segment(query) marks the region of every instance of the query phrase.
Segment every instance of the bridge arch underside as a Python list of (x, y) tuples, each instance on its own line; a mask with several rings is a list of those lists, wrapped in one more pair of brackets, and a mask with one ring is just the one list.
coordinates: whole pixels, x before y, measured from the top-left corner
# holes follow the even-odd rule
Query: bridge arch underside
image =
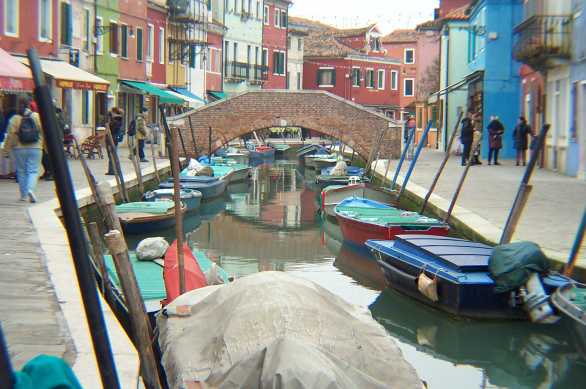
[(368, 159), (373, 146), (377, 141), (378, 134), (385, 133), (385, 150), (380, 151), (386, 155), (396, 159), (400, 153), (400, 124), (380, 114), (372, 112), (361, 106), (347, 101), (339, 97), (323, 91), (276, 91), (264, 90), (244, 93), (225, 100), (216, 102), (187, 113), (169, 119), (170, 125), (180, 128), (187, 153), (208, 154), (210, 127), (211, 135), (212, 153), (227, 142), (258, 130), (274, 127), (300, 127), (312, 130), (337, 139), (353, 148), (362, 158)]

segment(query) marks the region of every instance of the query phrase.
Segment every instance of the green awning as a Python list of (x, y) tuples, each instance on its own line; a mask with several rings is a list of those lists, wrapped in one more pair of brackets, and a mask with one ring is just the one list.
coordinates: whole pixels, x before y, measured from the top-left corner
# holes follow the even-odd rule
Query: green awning
[(208, 94), (216, 100), (221, 100), (227, 98), (227, 94), (224, 92), (218, 91), (214, 91), (208, 90)]
[(138, 89), (142, 91), (147, 94), (159, 97), (160, 103), (167, 104), (183, 104), (184, 100), (172, 95), (161, 89), (149, 83), (136, 81), (131, 81), (123, 80), (121, 83), (132, 88)]

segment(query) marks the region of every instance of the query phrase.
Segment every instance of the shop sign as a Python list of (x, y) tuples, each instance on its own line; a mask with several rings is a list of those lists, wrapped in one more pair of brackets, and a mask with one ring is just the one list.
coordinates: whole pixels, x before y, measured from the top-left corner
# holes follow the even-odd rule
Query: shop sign
[(15, 91), (22, 91), (24, 90), (29, 91), (33, 89), (33, 84), (32, 80), (24, 79), (12, 78), (4, 77), (0, 77), (0, 90)]
[(108, 84), (99, 84), (88, 82), (81, 81), (63, 80), (57, 80), (56, 83), (57, 87), (61, 88), (76, 89), (86, 89), (98, 91), (103, 92), (107, 92), (108, 88)]

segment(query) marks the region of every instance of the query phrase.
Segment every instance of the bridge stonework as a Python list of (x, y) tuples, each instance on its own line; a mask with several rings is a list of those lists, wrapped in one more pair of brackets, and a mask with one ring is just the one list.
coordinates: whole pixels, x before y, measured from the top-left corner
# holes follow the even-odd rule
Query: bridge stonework
[(289, 91), (264, 90), (248, 92), (210, 104), (184, 114), (168, 118), (169, 125), (180, 129), (187, 153), (208, 154), (209, 130), (211, 126), (212, 152), (234, 139), (250, 133), (255, 130), (281, 126), (302, 127), (336, 138), (353, 148), (360, 156), (367, 159), (381, 130), (385, 130), (385, 150), (381, 150), (381, 155), (397, 158), (400, 153), (400, 123), (325, 91)]

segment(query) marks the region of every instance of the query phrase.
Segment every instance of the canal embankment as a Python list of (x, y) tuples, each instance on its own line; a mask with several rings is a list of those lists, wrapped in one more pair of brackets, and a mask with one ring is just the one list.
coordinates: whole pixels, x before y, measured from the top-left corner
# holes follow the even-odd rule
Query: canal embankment
[[(28, 360), (41, 353), (62, 357), (70, 364), (83, 387), (89, 388), (100, 387), (101, 383), (76, 277), (65, 229), (59, 217), (60, 211), (52, 182), (40, 181), (36, 193), (39, 201), (35, 204), (19, 202), (17, 184), (11, 181), (2, 181), (0, 185), (0, 196), (4, 227), (0, 236), (4, 255), (0, 256), (3, 271), (0, 277), (0, 299), (4, 302), (0, 308), (0, 317), (14, 367), (18, 370)], [(122, 387), (137, 387), (139, 363), (134, 347), (103, 298), (101, 302)], [(84, 214), (95, 205), (79, 160), (70, 160), (69, 165), (79, 207)], [(107, 159), (87, 160), (98, 182), (104, 180), (109, 182), (115, 194), (117, 189), (114, 177), (104, 175), (107, 168)], [(129, 159), (122, 157), (121, 161), (127, 187), (131, 189), (137, 186), (137, 179)], [(143, 180), (147, 182), (154, 179), (154, 169), (151, 164), (142, 164)], [(169, 174), (169, 161), (159, 159), (158, 166), (161, 175)]]
[[(512, 240), (528, 240), (538, 243), (557, 267), (561, 267), (566, 262), (584, 209), (586, 196), (586, 181), (561, 175), (544, 169), (536, 169), (530, 183), (533, 188)], [(471, 167), (451, 217), (450, 222), (458, 232), (470, 239), (492, 244), (498, 243), (511, 206), (512, 205), (525, 169), (515, 165), (514, 161), (501, 161), (501, 165), (497, 166), (485, 164)], [(406, 201), (410, 202), (414, 209), (419, 209), (433, 180), (444, 154), (436, 151), (426, 150), (421, 155), (405, 191)], [(427, 211), (437, 217), (445, 216), (464, 167), (460, 166), (460, 157), (452, 156), (428, 204)], [(582, 247), (574, 276), (580, 280), (586, 280), (586, 247)], [(398, 163), (398, 160), (391, 160), (386, 179), (386, 186), (392, 180)], [(376, 177), (381, 181), (386, 170), (386, 161), (380, 161), (376, 166)], [(396, 184), (402, 185), (409, 161), (405, 162)]]

